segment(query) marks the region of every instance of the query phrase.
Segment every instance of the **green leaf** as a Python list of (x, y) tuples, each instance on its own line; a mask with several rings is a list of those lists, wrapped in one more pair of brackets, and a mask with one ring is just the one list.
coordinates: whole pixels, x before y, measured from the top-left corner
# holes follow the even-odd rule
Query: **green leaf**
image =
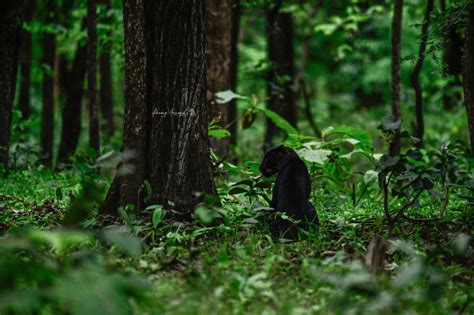
[(201, 222), (205, 224), (209, 224), (213, 222), (216, 219), (221, 217), (221, 216), (218, 212), (213, 209), (209, 209), (204, 207), (199, 207), (195, 209), (195, 214)]
[(231, 189), (228, 194), (231, 195), (239, 194), (248, 192), (249, 191), (241, 187), (235, 187)]
[(306, 148), (304, 148), (300, 150), (299, 149), (298, 153), (303, 159), (309, 162), (315, 163), (322, 164), (327, 161), (329, 156), (332, 154), (332, 150), (327, 150), (321, 149), (313, 150)]
[(222, 139), (230, 136), (231, 134), (229, 131), (216, 124), (213, 124), (208, 127), (208, 133), (209, 137), (212, 137), (218, 139), (216, 140), (220, 140)]
[(79, 245), (91, 240), (91, 236), (88, 234), (83, 232), (71, 230), (57, 231), (48, 231), (34, 230), (29, 233), (27, 237), (31, 242), (35, 244), (40, 245), (46, 244), (51, 246), (56, 253), (62, 255), (66, 254), (70, 247)]
[(278, 127), (283, 130), (289, 135), (290, 134), (298, 134), (298, 131), (287, 121), (282, 117), (276, 113), (268, 109), (260, 108), (260, 109), (266, 116), (268, 118)]
[(142, 247), (141, 240), (122, 227), (123, 228), (109, 228), (103, 231), (103, 236), (106, 242), (117, 247), (118, 249), (131, 256), (136, 256), (140, 255), (142, 251)]
[(389, 155), (384, 155), (380, 158), (379, 162), (382, 167), (387, 168), (385, 167), (390, 167), (395, 165), (398, 163), (399, 159), (398, 157), (393, 157)]
[(156, 229), (156, 228), (161, 221), (162, 221), (166, 214), (166, 212), (161, 205), (154, 205), (146, 208), (146, 210), (154, 210), (152, 216), (152, 223), (154, 228)]
[(223, 91), (216, 93), (215, 92), (216, 102), (220, 104), (224, 104), (229, 102), (235, 99), (248, 99), (248, 97), (237, 94), (230, 90), (225, 90), (227, 91)]
[(390, 116), (387, 116), (383, 118), (382, 123), (382, 130), (384, 131), (388, 131), (395, 132), (401, 129), (401, 120), (399, 119), (396, 121), (394, 121), (394, 118)]

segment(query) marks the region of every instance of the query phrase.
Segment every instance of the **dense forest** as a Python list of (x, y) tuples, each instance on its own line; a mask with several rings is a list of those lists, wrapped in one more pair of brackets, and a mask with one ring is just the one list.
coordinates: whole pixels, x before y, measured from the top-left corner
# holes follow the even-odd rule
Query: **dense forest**
[(474, 314), (474, 6), (471, 0), (5, 0), (0, 3), (0, 314)]

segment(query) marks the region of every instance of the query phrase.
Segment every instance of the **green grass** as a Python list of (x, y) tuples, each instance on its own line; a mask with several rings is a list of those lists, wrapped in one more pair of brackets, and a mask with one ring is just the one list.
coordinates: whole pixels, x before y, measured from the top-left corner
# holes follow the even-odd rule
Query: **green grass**
[[(143, 242), (143, 252), (138, 256), (128, 256), (120, 250), (120, 243), (111, 247), (101, 242), (81, 242), (76, 246), (68, 247), (66, 258), (46, 249), (48, 261), (62, 261), (67, 271), (57, 271), (65, 277), (78, 268), (71, 261), (84, 250), (90, 251), (101, 257), (95, 264), (104, 267), (101, 272), (105, 275), (114, 272), (145, 279), (148, 284), (144, 300), (137, 304), (132, 302), (134, 313), (169, 314), (323, 314), (380, 313), (399, 314), (411, 311), (426, 314), (453, 314), (462, 309), (467, 314), (474, 312), (474, 305), (465, 303), (474, 292), (471, 247), (459, 255), (453, 250), (452, 241), (460, 232), (472, 236), (473, 220), (471, 211), (464, 202), (454, 198), (446, 212), (444, 220), (423, 224), (404, 222), (398, 231), (398, 237), (410, 243), (401, 246), (402, 250), (389, 254), (387, 262), (388, 272), (376, 278), (370, 277), (363, 264), (366, 247), (375, 233), (386, 231), (381, 224), (382, 204), (377, 194), (372, 194), (354, 209), (351, 202), (340, 193), (328, 193), (317, 187), (313, 197), (322, 225), (308, 232), (304, 240), (297, 242), (282, 242), (273, 238), (267, 233), (265, 223), (244, 220), (255, 215), (252, 207), (241, 203), (242, 197), (226, 196), (223, 201), (227, 214), (219, 224), (207, 226), (197, 220), (193, 223), (171, 224), (165, 220), (155, 228), (145, 220), (132, 217), (130, 228)], [(2, 235), (22, 235), (20, 227), (29, 226), (54, 231), (70, 201), (70, 194), (77, 194), (82, 176), (79, 172), (51, 172), (41, 168), (28, 171), (14, 171), (0, 180), (0, 200), (2, 211)], [(53, 302), (40, 308), (46, 314), (57, 306)], [(94, 236), (98, 235), (100, 220), (92, 222)], [(434, 202), (424, 197), (423, 202), (436, 209)], [(410, 253), (406, 248), (412, 246), (416, 248), (416, 253)], [(108, 178), (100, 178), (100, 182), (108, 182)], [(403, 283), (396, 287), (396, 281)], [(118, 224), (126, 224), (120, 219)]]

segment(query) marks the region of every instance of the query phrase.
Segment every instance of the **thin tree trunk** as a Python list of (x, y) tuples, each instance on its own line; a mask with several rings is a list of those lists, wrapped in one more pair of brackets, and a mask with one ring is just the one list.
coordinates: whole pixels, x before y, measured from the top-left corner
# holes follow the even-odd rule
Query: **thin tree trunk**
[(62, 125), (61, 138), (58, 153), (58, 161), (62, 163), (68, 162), (66, 161), (76, 150), (81, 129), (81, 107), (84, 90), (84, 83), (87, 65), (87, 45), (81, 46), (78, 44), (72, 66), (71, 71), (65, 71), (63, 78), (63, 84), (66, 96), (65, 95), (66, 100), (62, 112)]
[[(195, 207), (204, 198), (198, 193), (215, 195), (216, 191), (212, 177), (207, 131), (206, 82), (204, 0), (166, 0), (162, 1), (144, 0), (124, 0), (125, 47), (126, 55), (126, 107), (124, 131), (124, 151), (132, 147), (133, 159), (125, 169), (133, 170), (129, 177), (120, 176), (116, 179), (110, 189), (102, 211), (106, 213), (116, 213), (117, 207), (122, 206), (124, 198), (132, 198), (131, 204), (141, 205), (143, 185), (145, 179), (152, 187), (152, 196), (145, 202), (160, 204), (189, 216)], [(128, 192), (123, 191), (124, 186), (128, 188)]]
[[(113, 135), (114, 131), (113, 107), (112, 86), (111, 70), (110, 51), (110, 47), (105, 47), (100, 55), (100, 106), (102, 115), (105, 121), (105, 129), (106, 133), (109, 138)], [(110, 0), (101, 0), (106, 10), (110, 9)], [(109, 23), (111, 19), (107, 18), (103, 23)]]
[[(30, 93), (31, 71), (32, 47), (32, 37), (30, 32), (23, 28), (21, 32), (21, 36), (20, 65), (20, 84), (19, 99), (18, 101), (22, 119), (25, 120), (29, 118), (31, 114), (30, 101)], [(31, 22), (35, 6), (35, 1), (27, 1), (25, 6), (23, 19), (26, 24)]]
[(125, 47), (125, 100), (123, 146), (122, 150), (123, 159), (118, 168), (117, 174), (109, 190), (105, 201), (100, 212), (112, 215), (117, 214), (117, 209), (128, 204), (135, 206), (137, 212), (141, 210), (144, 196), (140, 193), (146, 178), (147, 164), (147, 145), (148, 133), (147, 126), (149, 113), (147, 107), (147, 66), (145, 26), (145, 0), (123, 0), (124, 39)]
[(87, 64), (87, 74), (88, 88), (87, 92), (88, 100), (89, 128), (89, 146), (97, 153), (99, 153), (100, 147), (99, 113), (97, 99), (97, 0), (87, 0), (87, 27), (88, 41)]
[(416, 124), (414, 136), (420, 140), (417, 144), (418, 148), (423, 145), (424, 127), (423, 102), (423, 93), (422, 88), (419, 81), (419, 76), (423, 66), (425, 57), (428, 35), (430, 24), (430, 16), (434, 6), (434, 0), (427, 0), (427, 4), (421, 33), (421, 39), (420, 43), (418, 59), (416, 64), (411, 74), (410, 79), (414, 89), (416, 98), (415, 102)]
[[(453, 90), (463, 85), (460, 77), (462, 74), (462, 48), (464, 43), (459, 33), (458, 33), (456, 25), (450, 21), (444, 28), (444, 32), (443, 36), (444, 40), (444, 53), (443, 58), (444, 68), (444, 72), (447, 77), (452, 77), (443, 94), (443, 103), (444, 109), (448, 110), (452, 109), (455, 104), (460, 102), (462, 98), (462, 93)], [(448, 14), (445, 0), (440, 0), (441, 11), (446, 15)]]
[[(392, 112), (393, 120), (397, 121), (401, 120), (400, 95), (401, 76), (400, 73), (400, 57), (401, 35), (402, 26), (403, 8), (403, 0), (395, 0), (392, 24), (392, 67), (391, 73), (392, 81), (391, 85), (392, 95)], [(400, 129), (395, 134), (394, 138), (390, 144), (390, 155), (395, 156), (400, 154), (401, 147), (400, 138)]]
[[(308, 93), (307, 86), (305, 78), (305, 72), (306, 64), (309, 58), (310, 43), (311, 35), (309, 34), (304, 34), (301, 46), (302, 45), (298, 71), (295, 77), (295, 81), (297, 85), (297, 99), (303, 98), (304, 107), (304, 111), (307, 118), (309, 124), (315, 135), (320, 138), (323, 136), (315, 121), (311, 109), (311, 96), (314, 96), (315, 93)], [(309, 13), (309, 20), (313, 21), (316, 17), (317, 13), (323, 4), (322, 0), (316, 2)]]
[[(272, 69), (269, 74), (268, 81), (268, 108), (277, 113), (284, 118), (291, 124), (296, 127), (297, 122), (296, 97), (293, 86), (294, 84), (294, 27), (292, 17), (290, 13), (279, 13), (279, 5), (275, 5), (267, 14), (267, 24), (266, 28), (268, 45), (267, 50)], [(264, 149), (271, 147), (273, 138), (277, 132), (277, 128), (271, 120), (267, 118), (267, 129), (265, 134)]]
[[(232, 0), (231, 23), (232, 25), (231, 36), (230, 79), (230, 89), (235, 92), (237, 92), (238, 68), (238, 47), (240, 31), (240, 25), (241, 9), (240, 0)], [(238, 123), (237, 102), (236, 98), (229, 103), (228, 114), (228, 126), (231, 136), (230, 143), (235, 145), (237, 142), (237, 131)]]
[(11, 125), (13, 101), (14, 101), (18, 63), (18, 56), (20, 47), (21, 25), (22, 1), (6, 1), (0, 4), (0, 165), (8, 166), (9, 156), (9, 141)]
[[(206, 25), (207, 35), (206, 39), (207, 71), (207, 99), (209, 110), (209, 122), (215, 119), (219, 119), (219, 124), (222, 128), (226, 128), (228, 123), (228, 104), (218, 104), (215, 100), (215, 93), (222, 91), (229, 90), (231, 81), (230, 76), (231, 59), (232, 49), (231, 45), (232, 33), (232, 15), (231, 0), (205, 0), (206, 6)], [(211, 146), (218, 155), (223, 156), (227, 154), (230, 138), (225, 138), (220, 140), (214, 139), (210, 139)]]
[[(44, 66), (42, 88), (42, 97), (43, 99), (41, 117), (41, 139), (40, 139), (42, 155), (42, 163), (47, 166), (51, 166), (52, 162), (53, 150), (54, 120), (54, 86), (55, 52), (56, 50), (55, 35), (51, 33), (45, 33), (43, 39), (43, 64)], [(49, 0), (45, 12), (46, 15), (45, 24), (49, 24), (55, 21), (55, 17), (56, 5), (55, 0)]]
[(474, 156), (474, 4), (471, 3), (469, 7), (469, 12), (467, 20), (466, 30), (465, 37), (464, 60), (464, 70), (463, 74), (464, 84), (464, 90), (469, 132), (471, 147), (471, 156)]

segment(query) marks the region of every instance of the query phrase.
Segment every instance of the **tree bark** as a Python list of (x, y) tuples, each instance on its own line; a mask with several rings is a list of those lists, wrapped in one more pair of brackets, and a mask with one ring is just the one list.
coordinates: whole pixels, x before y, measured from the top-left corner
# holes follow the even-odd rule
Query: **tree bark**
[[(215, 99), (215, 93), (231, 89), (230, 88), (231, 44), (232, 34), (232, 17), (231, 0), (205, 0), (206, 6), (206, 25), (207, 35), (206, 39), (207, 79), (207, 99), (209, 111), (209, 122), (218, 119), (221, 127), (226, 129), (228, 122), (228, 108), (229, 104), (218, 104)], [(218, 155), (223, 156), (227, 154), (230, 138), (225, 138), (220, 140), (215, 139), (211, 139), (210, 143), (212, 148)]]
[(147, 63), (145, 25), (145, 0), (123, 0), (124, 39), (125, 47), (125, 89), (124, 96), (125, 104), (123, 142), (123, 158), (115, 178), (109, 190), (105, 201), (100, 212), (112, 215), (117, 214), (117, 208), (132, 204), (138, 212), (142, 209), (144, 195), (139, 194), (146, 179), (147, 165), (147, 145), (148, 133), (147, 126), (148, 122), (147, 93)]
[(415, 129), (414, 136), (420, 140), (416, 145), (420, 148), (423, 144), (424, 131), (425, 127), (424, 125), (423, 104), (423, 93), (422, 88), (419, 81), (419, 76), (423, 66), (425, 57), (427, 43), (428, 37), (428, 33), (430, 25), (430, 16), (434, 6), (434, 0), (427, 0), (427, 4), (423, 23), (421, 32), (421, 36), (418, 59), (412, 72), (410, 78), (412, 84), (415, 92), (415, 102), (416, 124)]
[[(105, 122), (105, 129), (106, 133), (109, 138), (113, 135), (114, 131), (113, 107), (112, 86), (111, 64), (110, 57), (110, 47), (104, 47), (104, 48), (100, 55), (100, 104), (101, 112)], [(106, 10), (110, 9), (110, 0), (101, 0)], [(104, 20), (104, 23), (109, 23), (110, 19), (108, 18)]]
[(466, 31), (465, 36), (464, 59), (464, 70), (463, 74), (464, 86), (464, 91), (467, 115), (469, 132), (471, 147), (471, 156), (474, 156), (474, 4), (471, 3), (469, 6), (469, 12), (467, 20)]
[(88, 90), (87, 88), (89, 123), (89, 145), (98, 155), (100, 147), (99, 111), (97, 100), (97, 0), (87, 0), (87, 14), (88, 12), (87, 21), (88, 46), (87, 57), (87, 72)]
[[(18, 102), (22, 120), (26, 120), (31, 116), (30, 99), (31, 66), (32, 52), (32, 37), (30, 32), (23, 28), (21, 32), (21, 42), (20, 59), (19, 63), (20, 67), (20, 84), (19, 98)], [(31, 23), (35, 5), (35, 1), (28, 1), (25, 5), (24, 11), (24, 17), (23, 19), (25, 23)]]
[[(297, 116), (296, 97), (294, 89), (294, 27), (292, 17), (290, 13), (279, 13), (279, 5), (276, 5), (267, 12), (267, 23), (266, 27), (267, 39), (267, 51), (269, 60), (272, 68), (268, 76), (268, 108), (277, 113), (284, 118), (295, 127), (297, 123)], [(265, 135), (264, 145), (265, 149), (271, 147), (273, 138), (277, 132), (277, 128), (271, 120), (267, 118), (267, 127)]]
[(11, 125), (13, 101), (14, 101), (18, 63), (18, 56), (20, 47), (21, 27), (21, 17), (23, 1), (7, 1), (0, 3), (0, 165), (8, 166), (9, 156), (9, 140)]
[(84, 82), (86, 74), (87, 64), (87, 45), (80, 46), (80, 44), (78, 44), (72, 66), (71, 71), (65, 71), (63, 78), (63, 83), (66, 100), (62, 112), (62, 125), (61, 138), (58, 153), (58, 161), (62, 163), (68, 162), (66, 161), (76, 150), (81, 130), (81, 107), (84, 90)]
[[(392, 112), (393, 120), (396, 121), (401, 120), (400, 95), (401, 78), (400, 71), (400, 57), (401, 35), (403, 12), (403, 0), (395, 0), (392, 24), (392, 56), (391, 75), (392, 81), (391, 85), (392, 95)], [(400, 130), (398, 130), (390, 144), (390, 155), (395, 156), (400, 154), (401, 147), (400, 138)]]
[[(232, 26), (231, 33), (231, 40), (230, 83), (230, 89), (235, 92), (237, 92), (238, 70), (238, 47), (240, 32), (240, 25), (241, 9), (240, 0), (232, 0), (231, 22)], [(236, 145), (237, 141), (238, 113), (237, 112), (237, 100), (233, 99), (228, 105), (228, 127), (231, 134), (230, 143)]]
[[(146, 180), (152, 188), (152, 195), (145, 200), (145, 204), (159, 204), (188, 216), (202, 198), (197, 193), (216, 195), (216, 191), (212, 177), (207, 130), (205, 41), (204, 0), (169, 0), (163, 1), (145, 0), (124, 0), (125, 50), (126, 57), (125, 92), (126, 110), (124, 128), (124, 151), (129, 160), (123, 162), (102, 208), (102, 212), (115, 214), (118, 207), (130, 204), (138, 206), (139, 210), (143, 207), (143, 185)], [(125, 170), (128, 175), (121, 176)]]
[[(40, 138), (42, 157), (41, 162), (47, 166), (51, 166), (52, 162), (53, 152), (54, 124), (54, 86), (55, 52), (56, 50), (55, 35), (51, 33), (44, 33), (43, 38), (43, 66), (42, 99), (41, 126), (41, 140)], [(46, 16), (45, 20), (45, 24), (49, 24), (55, 21), (56, 4), (54, 0), (49, 0), (45, 12)]]
[[(448, 84), (443, 94), (443, 106), (445, 110), (449, 110), (462, 99), (462, 93), (456, 92), (452, 90), (462, 85), (460, 77), (462, 74), (462, 48), (464, 43), (458, 32), (456, 25), (450, 21), (444, 28), (444, 32), (443, 36), (444, 40), (444, 49), (443, 62), (445, 67), (444, 72), (447, 77), (453, 77)], [(441, 11), (446, 15), (448, 14), (445, 0), (440, 0)]]

